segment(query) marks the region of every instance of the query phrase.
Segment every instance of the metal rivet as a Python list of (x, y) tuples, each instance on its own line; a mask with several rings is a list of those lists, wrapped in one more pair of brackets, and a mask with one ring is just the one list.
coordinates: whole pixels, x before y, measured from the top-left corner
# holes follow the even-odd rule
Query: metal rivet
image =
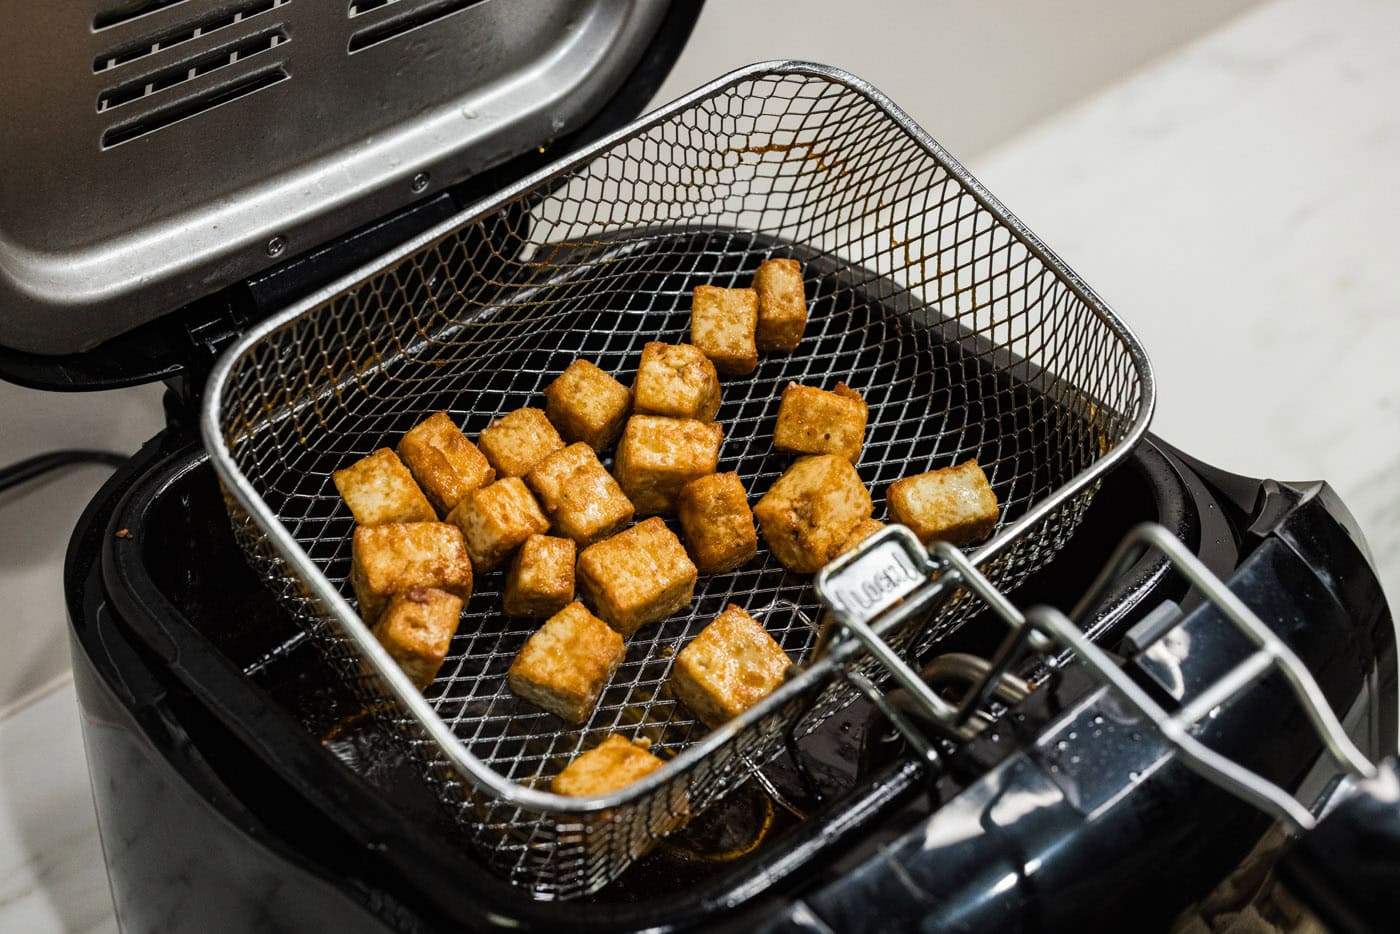
[(411, 179), (411, 188), (414, 193), (421, 193), (428, 187), (430, 178), (428, 172), (419, 172)]
[(269, 240), (266, 245), (265, 250), (268, 256), (275, 257), (281, 254), (285, 249), (287, 245), (287, 239), (281, 235), (276, 235)]

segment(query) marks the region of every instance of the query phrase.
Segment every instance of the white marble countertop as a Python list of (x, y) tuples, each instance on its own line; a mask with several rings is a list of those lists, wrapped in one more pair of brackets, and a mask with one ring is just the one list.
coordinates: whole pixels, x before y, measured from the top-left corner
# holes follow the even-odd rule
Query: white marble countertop
[(79, 726), (77, 702), (71, 682), (65, 684), (0, 722), (0, 931), (40, 934), (47, 932), (108, 932), (117, 930), (98, 835)]
[[(1156, 432), (1194, 455), (1240, 473), (1333, 481), (1368, 535), (1390, 595), (1400, 599), (1400, 371), (1392, 362), (1400, 340), (1400, 297), (1391, 277), (1397, 250), (1389, 219), (1400, 213), (1400, 191), (1389, 170), (1400, 163), (1400, 48), (1400, 6), (1387, 0), (1282, 0), (1261, 7), (971, 163), (974, 172), (1116, 307), (1142, 338), (1157, 367), (1161, 386)], [(0, 723), (0, 930), (35, 932), (115, 929), (97, 838), (72, 689), (65, 685)]]

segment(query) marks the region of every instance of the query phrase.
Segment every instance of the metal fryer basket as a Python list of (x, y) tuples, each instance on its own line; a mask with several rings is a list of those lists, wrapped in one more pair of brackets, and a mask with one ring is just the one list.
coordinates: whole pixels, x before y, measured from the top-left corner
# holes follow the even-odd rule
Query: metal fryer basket
[[(835, 69), (804, 63), (766, 63), (730, 74), (465, 213), (257, 327), (227, 353), (211, 377), (202, 427), (240, 541), (251, 560), (353, 681), (366, 706), (417, 756), (433, 786), (495, 869), (539, 897), (568, 898), (598, 889), (680, 821), (735, 787), (781, 748), (785, 732), (806, 729), (850, 702), (856, 692), (836, 674), (845, 666), (873, 667), (850, 643), (807, 666), (772, 696), (720, 730), (707, 731), (663, 690), (673, 654), (730, 601), (754, 611), (796, 663), (809, 660), (819, 604), (808, 579), (787, 573), (767, 552), (735, 574), (702, 578), (689, 609), (630, 638), (627, 657), (588, 723), (575, 729), (511, 696), (504, 673), (532, 628), (500, 615), (500, 574), (480, 576), (438, 681), (421, 696), (380, 648), (347, 601), (352, 521), (331, 484), (331, 471), (396, 440), (419, 419), (445, 408), (470, 436), (515, 407), (541, 404), (543, 387), (579, 355), (628, 382), (644, 342), (687, 340), (690, 292), (696, 284), (745, 285), (761, 260), (779, 254), (803, 261), (811, 313), (806, 335), (795, 353), (763, 355), (756, 374), (724, 381), (722, 470), (737, 470), (756, 498), (791, 460), (770, 447), (777, 398), (789, 380), (827, 386), (841, 378), (865, 395), (870, 408), (867, 442), (858, 467), (882, 514), (884, 489), (899, 476), (978, 457), (1003, 504), (998, 530), (974, 558), (995, 584), (1007, 590), (1047, 561), (1072, 533), (1100, 478), (1145, 432), (1154, 400), (1150, 367), (1140, 346), (1103, 302), (901, 111), (868, 84)], [(617, 793), (589, 799), (560, 798), (543, 789), (570, 758), (613, 732), (648, 737), (668, 765)], [(922, 619), (881, 634), (902, 650), (924, 648), (977, 611), (976, 600), (959, 591)]]

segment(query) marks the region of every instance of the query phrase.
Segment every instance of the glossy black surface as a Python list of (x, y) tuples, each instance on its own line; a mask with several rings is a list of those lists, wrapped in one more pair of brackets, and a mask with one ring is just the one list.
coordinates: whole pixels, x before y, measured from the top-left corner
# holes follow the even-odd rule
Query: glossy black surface
[(1282, 861), (1279, 871), (1288, 888), (1305, 902), (1332, 931), (1377, 934), (1395, 930), (1400, 912), (1400, 764), (1393, 756), (1379, 763), (1377, 776), (1346, 785), (1347, 794), (1312, 831), (1302, 835)]

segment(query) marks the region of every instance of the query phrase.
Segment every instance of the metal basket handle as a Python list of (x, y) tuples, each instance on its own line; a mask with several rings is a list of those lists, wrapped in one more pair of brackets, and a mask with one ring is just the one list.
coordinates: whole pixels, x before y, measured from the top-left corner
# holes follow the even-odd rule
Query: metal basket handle
[[(900, 526), (889, 526), (819, 573), (815, 588), (829, 609), (828, 626), (838, 626), (860, 641), (920, 706), (930, 721), (951, 738), (968, 738), (970, 722), (1002, 677), (1029, 650), (1045, 655), (1058, 644), (1072, 653), (1156, 729), (1195, 772), (1300, 830), (1310, 830), (1317, 822), (1309, 810), (1281, 788), (1203, 745), (1190, 730), (1214, 709), (1276, 668), (1282, 671), (1334, 760), (1348, 775), (1371, 779), (1377, 771), (1347, 736), (1320, 689), (1296, 655), (1170, 532), (1150, 522), (1132, 529), (1073, 612), (1076, 617), (1092, 607), (1118, 576), (1151, 549), (1163, 555), (1257, 647), (1255, 652), (1171, 715), (1141, 688), (1067, 616), (1054, 608), (1036, 607), (1022, 614), (958, 548), (937, 542), (926, 552), (912, 532)], [(1010, 627), (984, 674), (957, 706), (943, 699), (876, 633), (876, 619), (917, 598), (921, 590), (954, 584), (971, 590)], [(905, 717), (893, 721), (903, 731), (912, 726)], [(928, 745), (926, 738), (911, 739), (922, 752)]]

